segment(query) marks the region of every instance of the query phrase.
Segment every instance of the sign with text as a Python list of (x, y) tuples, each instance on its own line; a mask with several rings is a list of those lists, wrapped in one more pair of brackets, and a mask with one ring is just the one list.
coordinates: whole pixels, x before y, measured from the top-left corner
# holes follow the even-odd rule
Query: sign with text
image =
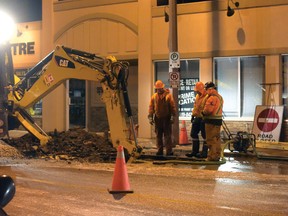
[[(29, 23), (29, 28), (27, 27), (22, 27), (23, 30), (21, 35), (10, 40), (12, 56), (13, 56), (13, 60), (14, 68), (26, 68), (30, 67), (41, 60), (41, 54), (40, 50), (41, 42), (41, 22), (32, 22), (34, 23)], [(21, 26), (19, 23), (18, 27), (21, 28)]]
[(183, 78), (181, 79), (180, 80), (180, 85), (178, 98), (179, 108), (179, 117), (187, 117), (191, 118), (192, 112), (192, 108), (193, 108), (196, 95), (194, 91), (195, 84), (200, 80), (197, 78)]
[(177, 70), (172, 71), (174, 72), (169, 72), (169, 75), (170, 87), (174, 88), (178, 88), (179, 87), (180, 79), (180, 74), (179, 70), (175, 69)]
[(178, 52), (170, 52), (169, 57), (169, 68), (180, 68), (180, 56)]
[(256, 106), (256, 107), (253, 126), (253, 134), (255, 134), (257, 140), (262, 141), (278, 142), (279, 140), (281, 129), (283, 115), (284, 107), (282, 106)]

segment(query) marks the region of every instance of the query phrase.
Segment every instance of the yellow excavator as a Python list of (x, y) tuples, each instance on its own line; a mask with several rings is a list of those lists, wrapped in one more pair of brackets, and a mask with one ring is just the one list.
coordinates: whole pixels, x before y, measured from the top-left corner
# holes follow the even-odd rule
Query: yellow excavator
[[(128, 95), (127, 84), (129, 66), (128, 62), (123, 62), (117, 61), (115, 57), (109, 56), (105, 59), (90, 53), (58, 45), (55, 49), (30, 70), (26, 74), (21, 80), (14, 73), (10, 47), (8, 43), (6, 46), (1, 46), (0, 57), (0, 137), (9, 136), (9, 130), (17, 128), (19, 123), (29, 132), (39, 139), (41, 146), (45, 146), (51, 138), (38, 126), (30, 115), (26, 110), (51, 92), (62, 83), (69, 79), (76, 79), (100, 82), (103, 90), (101, 100), (105, 103), (110, 133), (112, 144), (116, 149), (119, 145), (123, 146), (130, 162), (139, 157), (142, 151), (142, 147), (138, 144), (134, 129), (133, 117)], [(37, 79), (32, 85), (28, 86), (27, 83), (32, 76)], [(134, 139), (130, 139), (128, 131), (132, 128), (132, 134)]]

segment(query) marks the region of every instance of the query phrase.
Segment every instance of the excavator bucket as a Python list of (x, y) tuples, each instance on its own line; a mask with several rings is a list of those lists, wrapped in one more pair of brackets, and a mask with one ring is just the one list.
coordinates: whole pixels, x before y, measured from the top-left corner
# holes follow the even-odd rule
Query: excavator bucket
[(7, 44), (0, 44), (0, 137), (4, 137), (4, 136), (8, 135), (8, 114), (7, 110), (8, 98), (8, 94), (9, 92), (8, 87), (9, 85), (13, 86), (14, 84), (14, 74), (12, 58), (11, 51), (11, 47), (9, 43), (5, 43)]

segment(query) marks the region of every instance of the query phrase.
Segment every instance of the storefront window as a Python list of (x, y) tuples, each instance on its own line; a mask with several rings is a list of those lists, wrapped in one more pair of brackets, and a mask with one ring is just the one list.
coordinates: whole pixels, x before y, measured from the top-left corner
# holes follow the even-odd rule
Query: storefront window
[(225, 117), (253, 117), (255, 112), (256, 105), (262, 105), (263, 93), (261, 84), (263, 83), (265, 68), (265, 57), (232, 57), (230, 58), (214, 58), (215, 83), (219, 92), (224, 98), (224, 105), (223, 109)]
[(283, 92), (282, 96), (284, 108), (284, 119), (288, 119), (288, 55), (283, 55), (282, 59), (283, 63)]
[[(178, 89), (179, 96), (178, 99), (179, 117), (191, 117), (191, 109), (193, 108), (194, 104), (195, 97), (194, 88), (195, 84), (199, 81), (199, 60), (197, 59), (190, 60), (192, 59), (188, 60), (181, 60), (180, 63), (180, 85)], [(156, 80), (162, 80), (165, 84), (165, 88), (170, 88), (169, 77), (169, 62), (167, 61), (158, 61), (160, 62), (155, 62), (155, 68)]]

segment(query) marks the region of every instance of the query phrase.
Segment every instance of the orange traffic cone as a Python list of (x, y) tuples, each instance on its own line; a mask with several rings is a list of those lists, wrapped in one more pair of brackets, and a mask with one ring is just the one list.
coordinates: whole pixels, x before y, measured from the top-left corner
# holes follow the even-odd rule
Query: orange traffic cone
[(112, 190), (109, 190), (109, 193), (113, 194), (118, 193), (133, 193), (133, 190), (130, 189), (130, 185), (129, 183), (128, 176), (125, 159), (123, 146), (118, 145), (116, 163), (114, 171), (112, 186)]
[(188, 137), (186, 127), (185, 120), (183, 120), (181, 126), (180, 132), (179, 143), (180, 145), (187, 144), (188, 144)]

